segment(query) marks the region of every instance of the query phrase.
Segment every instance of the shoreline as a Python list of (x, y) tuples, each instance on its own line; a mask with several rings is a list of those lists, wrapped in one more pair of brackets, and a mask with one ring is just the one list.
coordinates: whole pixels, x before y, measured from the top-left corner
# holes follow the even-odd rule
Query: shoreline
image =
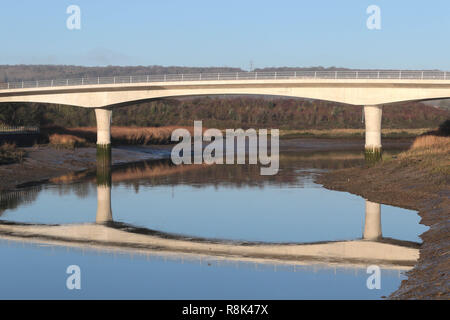
[(448, 234), (450, 227), (450, 189), (448, 185), (438, 186), (421, 175), (414, 166), (398, 170), (393, 166), (394, 162), (379, 165), (371, 168), (351, 168), (336, 170), (324, 173), (317, 177), (316, 182), (328, 189), (352, 193), (374, 202), (410, 209), (417, 211), (421, 219), (420, 223), (430, 228), (420, 236), (423, 242), (420, 249), (420, 257), (414, 268), (406, 273), (407, 279), (403, 280), (399, 288), (389, 296), (389, 299), (450, 299), (450, 240)]
[[(27, 155), (21, 163), (13, 163), (0, 166), (0, 177), (2, 181), (0, 187), (0, 191), (12, 191), (17, 190), (28, 185), (43, 183), (50, 179), (74, 172), (82, 171), (96, 168), (96, 147), (87, 147), (71, 149), (59, 149), (46, 145), (41, 145), (37, 147), (22, 148), (26, 151)], [(156, 160), (166, 158), (168, 154), (167, 147), (161, 146), (152, 146), (152, 148), (143, 149), (127, 147), (113, 147), (112, 165), (124, 164), (148, 160)]]

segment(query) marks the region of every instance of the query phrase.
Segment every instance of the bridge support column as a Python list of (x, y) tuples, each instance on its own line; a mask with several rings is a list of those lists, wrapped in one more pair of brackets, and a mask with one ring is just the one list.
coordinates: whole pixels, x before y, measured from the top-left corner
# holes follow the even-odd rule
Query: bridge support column
[(381, 205), (378, 203), (376, 203), (366, 200), (365, 207), (366, 212), (365, 213), (365, 225), (363, 237), (364, 240), (369, 240), (374, 241), (379, 239), (382, 237), (381, 220)]
[(382, 107), (382, 106), (375, 105), (373, 106), (364, 106), (365, 130), (365, 156), (366, 160), (372, 162), (381, 160), (382, 155), (381, 134)]
[(96, 118), (97, 124), (97, 150), (101, 149), (110, 150), (111, 146), (111, 128), (112, 114), (112, 110), (102, 109), (95, 109)]

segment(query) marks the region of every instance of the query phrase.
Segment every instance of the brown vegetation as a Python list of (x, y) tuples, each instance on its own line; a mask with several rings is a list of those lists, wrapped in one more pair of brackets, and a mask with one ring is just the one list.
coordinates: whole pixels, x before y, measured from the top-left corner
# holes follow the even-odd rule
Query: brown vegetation
[[(361, 128), (362, 129), (320, 129), (298, 130), (280, 130), (280, 138), (300, 138), (304, 137), (323, 138), (364, 138), (365, 134), (365, 129)], [(430, 128), (419, 128), (415, 129), (382, 129), (382, 138), (409, 138), (418, 136), (430, 131)]]
[(72, 149), (76, 147), (81, 147), (86, 145), (87, 141), (83, 138), (74, 135), (66, 134), (53, 134), (49, 136), (49, 142), (52, 146), (59, 147), (68, 148)]
[[(166, 144), (171, 143), (171, 137), (172, 133), (175, 129), (182, 128), (188, 130), (193, 136), (193, 127), (179, 126), (149, 127), (119, 127), (113, 126), (111, 129), (111, 138), (113, 144), (132, 145)], [(67, 128), (69, 129), (57, 128), (53, 130), (58, 130), (65, 132), (64, 136), (67, 135), (78, 137), (90, 143), (96, 143), (97, 127), (81, 127), (77, 128)]]
[[(113, 143), (118, 144), (144, 145), (155, 144), (167, 144), (171, 142), (171, 136), (173, 131), (178, 128), (183, 128), (188, 130), (193, 135), (193, 128), (191, 127), (172, 126), (156, 127), (117, 127), (113, 126), (111, 129), (111, 138)], [(95, 127), (87, 127), (83, 128), (76, 128), (66, 129), (70, 132), (86, 138), (92, 142), (92, 138), (96, 136), (97, 128)]]
[(429, 135), (425, 135), (416, 138), (409, 150), (398, 155), (399, 165), (402, 166), (414, 166), (434, 177), (435, 183), (445, 184), (450, 185), (450, 137)]

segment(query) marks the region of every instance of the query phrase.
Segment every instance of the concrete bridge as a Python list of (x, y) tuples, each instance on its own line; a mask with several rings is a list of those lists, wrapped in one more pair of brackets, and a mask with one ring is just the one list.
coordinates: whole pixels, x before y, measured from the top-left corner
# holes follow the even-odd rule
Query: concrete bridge
[(361, 106), (364, 108), (366, 131), (366, 151), (379, 153), (381, 149), (381, 129), (382, 105), (400, 102), (450, 98), (450, 72), (420, 71), (294, 71), (261, 73), (254, 72), (203, 74), (187, 74), (94, 78), (30, 81), (0, 84), (0, 102), (30, 102), (68, 105), (95, 109), (98, 129), (97, 145), (102, 146), (110, 146), (110, 132), (112, 108), (161, 98), (208, 95), (271, 95), (323, 100)]

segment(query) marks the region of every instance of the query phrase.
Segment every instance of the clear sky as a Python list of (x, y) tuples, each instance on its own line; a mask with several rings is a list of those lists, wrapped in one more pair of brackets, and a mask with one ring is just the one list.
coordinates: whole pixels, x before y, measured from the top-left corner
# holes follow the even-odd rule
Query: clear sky
[[(69, 64), (93, 66), (98, 65), (136, 65), (227, 66), (248, 69), (252, 60), (255, 68), (275, 66), (333, 66), (357, 68), (430, 69), (450, 70), (450, 1), (446, 0), (313, 0), (276, 1), (224, 0), (141, 0), (116, 1), (112, 0), (16, 0), (2, 2), (0, 13), (0, 64)], [(81, 10), (81, 30), (69, 30), (66, 26), (66, 21), (70, 15), (65, 12), (69, 5), (78, 5)], [(369, 30), (365, 24), (370, 15), (365, 12), (369, 5), (378, 5), (381, 10), (381, 30)]]

